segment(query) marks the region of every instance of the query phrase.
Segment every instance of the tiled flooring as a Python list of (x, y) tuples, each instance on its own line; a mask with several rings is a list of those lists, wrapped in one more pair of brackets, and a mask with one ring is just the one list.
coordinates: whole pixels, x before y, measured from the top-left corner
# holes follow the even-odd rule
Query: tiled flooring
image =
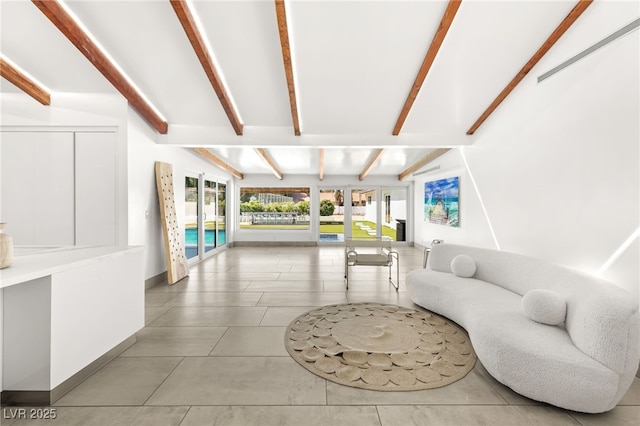
[(137, 334), (137, 342), (119, 356), (55, 403), (57, 418), (53, 420), (31, 421), (3, 419), (2, 425), (44, 424), (49, 425), (240, 425), (376, 425), (391, 426), (422, 425), (636, 425), (640, 419), (640, 380), (636, 379), (631, 389), (616, 409), (603, 415), (589, 415), (571, 412), (535, 402), (519, 396), (490, 377), (480, 363), (462, 380), (443, 388), (410, 392), (376, 392), (341, 386), (313, 375), (290, 358), (284, 348), (284, 330), (291, 320), (314, 307), (329, 304), (371, 301), (414, 307), (403, 284), (407, 271), (422, 267), (422, 250), (401, 247), (401, 287), (399, 292), (388, 285), (386, 268), (356, 267), (352, 269), (349, 292), (344, 287), (342, 247), (329, 246), (317, 248), (234, 248), (226, 250), (192, 268), (190, 276), (172, 287), (162, 283), (146, 292), (146, 327)]

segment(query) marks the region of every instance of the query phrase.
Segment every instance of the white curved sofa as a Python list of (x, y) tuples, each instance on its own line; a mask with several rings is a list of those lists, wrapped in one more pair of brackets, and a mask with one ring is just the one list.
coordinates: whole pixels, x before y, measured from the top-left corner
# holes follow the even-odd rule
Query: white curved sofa
[[(640, 322), (637, 304), (625, 290), (607, 282), (571, 269), (521, 255), (493, 250), (450, 244), (439, 244), (432, 247), (427, 268), (410, 272), (407, 278), (407, 285), (413, 301), (426, 309), (445, 316), (463, 326), (468, 332), (477, 356), (490, 374), (503, 384), (526, 397), (575, 411), (597, 413), (613, 409), (630, 387), (640, 362)], [(534, 289), (550, 289), (566, 301), (566, 319), (560, 325), (549, 325), (533, 321), (524, 313), (522, 300), (524, 295)], [(459, 255), (470, 256), (475, 264), (475, 271), (469, 279), (452, 274), (451, 262)]]

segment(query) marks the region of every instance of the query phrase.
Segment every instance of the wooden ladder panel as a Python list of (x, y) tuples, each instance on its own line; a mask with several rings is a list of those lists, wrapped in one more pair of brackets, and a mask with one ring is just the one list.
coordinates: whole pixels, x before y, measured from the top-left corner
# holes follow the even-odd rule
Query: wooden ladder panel
[(177, 221), (173, 183), (172, 165), (168, 163), (156, 162), (155, 165), (156, 181), (165, 246), (165, 255), (167, 266), (167, 279), (169, 284), (174, 284), (186, 276), (188, 276), (189, 271), (185, 254), (179, 226)]

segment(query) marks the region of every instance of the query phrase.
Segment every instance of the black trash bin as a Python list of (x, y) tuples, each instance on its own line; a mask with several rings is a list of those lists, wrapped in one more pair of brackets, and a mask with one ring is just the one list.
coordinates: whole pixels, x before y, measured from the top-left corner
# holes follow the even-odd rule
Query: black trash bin
[(396, 241), (406, 241), (406, 220), (400, 219), (396, 219), (397, 224), (396, 227)]

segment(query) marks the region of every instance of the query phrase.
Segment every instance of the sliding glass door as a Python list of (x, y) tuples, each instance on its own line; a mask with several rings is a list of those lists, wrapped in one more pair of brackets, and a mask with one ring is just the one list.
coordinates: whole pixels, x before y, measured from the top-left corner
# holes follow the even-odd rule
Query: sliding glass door
[(335, 242), (344, 241), (345, 233), (345, 208), (345, 190), (342, 188), (327, 188), (319, 190), (319, 241), (324, 242)]
[(212, 254), (214, 249), (226, 244), (226, 227), (225, 223), (226, 213), (226, 181), (200, 174), (196, 177), (188, 175), (185, 179), (185, 255), (191, 263), (199, 261)]
[(200, 178), (192, 176), (185, 176), (185, 228), (184, 232), (185, 238), (185, 256), (188, 260), (199, 257), (200, 224), (199, 217), (199, 188)]
[(212, 250), (216, 247), (216, 228), (217, 222), (216, 218), (217, 202), (217, 182), (212, 180), (204, 179), (204, 214), (203, 218), (204, 224), (204, 252), (206, 253)]
[(385, 187), (372, 186), (368, 187), (351, 187), (319, 189), (319, 242), (338, 242), (348, 238), (362, 239), (366, 240), (383, 239), (393, 241), (408, 241), (407, 234), (407, 214), (409, 210), (408, 187)]
[(352, 232), (353, 238), (371, 240), (378, 238), (378, 212), (376, 198), (377, 188), (355, 188), (350, 191), (351, 195), (352, 217)]
[(226, 182), (224, 183), (218, 182), (217, 189), (217, 204), (216, 227), (216, 238), (217, 246), (221, 246), (226, 244), (226, 218), (227, 214), (226, 205)]

